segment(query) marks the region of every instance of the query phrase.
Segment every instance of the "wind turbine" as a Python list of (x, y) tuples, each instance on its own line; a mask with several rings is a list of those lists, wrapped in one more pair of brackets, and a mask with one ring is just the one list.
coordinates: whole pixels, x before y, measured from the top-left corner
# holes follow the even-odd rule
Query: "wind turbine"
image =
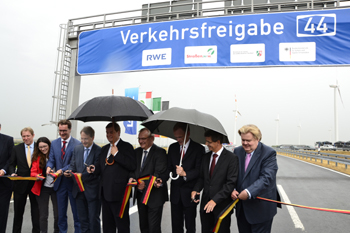
[(298, 145), (302, 144), (300, 143), (301, 133), (301, 126), (300, 121), (298, 126), (297, 127), (299, 128), (298, 132), (299, 130), (298, 135), (299, 133)]
[(237, 129), (236, 131), (237, 125), (237, 121), (238, 115), (237, 115), (238, 113), (241, 117), (240, 111), (239, 113), (237, 105), (237, 99), (235, 94), (235, 110), (232, 111), (235, 112), (235, 116), (234, 127), (234, 146), (238, 145), (237, 144), (236, 141)]
[(278, 146), (278, 137), (279, 123), (279, 115), (278, 113), (276, 120), (275, 118), (276, 124), (276, 146)]
[(339, 87), (338, 82), (338, 80), (336, 80), (336, 85), (328, 85), (332, 88), (334, 88), (334, 122), (335, 128), (334, 126), (335, 138), (335, 142), (339, 141), (338, 140), (338, 121), (337, 106), (336, 101), (337, 91), (338, 89), (339, 96), (341, 100), (342, 104), (343, 104), (343, 103)]

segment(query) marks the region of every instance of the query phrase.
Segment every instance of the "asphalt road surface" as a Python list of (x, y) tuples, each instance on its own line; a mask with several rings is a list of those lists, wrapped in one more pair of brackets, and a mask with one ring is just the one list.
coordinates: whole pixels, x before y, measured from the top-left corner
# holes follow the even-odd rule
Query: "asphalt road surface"
[[(339, 173), (307, 163), (287, 157), (282, 156), (278, 156), (278, 164), (279, 168), (277, 176), (277, 183), (283, 201), (301, 205), (334, 209), (350, 210), (350, 202), (349, 198), (350, 190), (350, 176)], [(272, 230), (273, 233), (290, 233), (299, 232), (322, 233), (332, 232), (333, 233), (346, 233), (350, 232), (350, 215), (344, 214), (325, 212), (294, 207), (283, 206), (278, 212), (274, 219)], [(167, 202), (164, 206), (162, 221), (162, 232), (167, 233), (171, 232), (170, 204)], [(137, 206), (130, 208), (131, 232), (134, 233), (139, 232)], [(31, 233), (30, 205), (28, 200), (26, 208), (22, 230), (23, 233)], [(6, 232), (8, 233), (12, 232), (13, 212), (13, 203), (11, 203), (9, 213), (8, 224)], [(68, 215), (68, 232), (74, 232), (73, 227), (73, 217), (69, 208)], [(235, 215), (232, 215), (232, 219), (231, 232), (238, 232), (236, 222)], [(52, 212), (50, 212), (49, 221), (49, 232), (53, 232), (52, 225), (53, 225)], [(197, 232), (199, 233), (201, 229), (199, 216), (197, 214)], [(53, 209), (50, 205), (50, 211)]]

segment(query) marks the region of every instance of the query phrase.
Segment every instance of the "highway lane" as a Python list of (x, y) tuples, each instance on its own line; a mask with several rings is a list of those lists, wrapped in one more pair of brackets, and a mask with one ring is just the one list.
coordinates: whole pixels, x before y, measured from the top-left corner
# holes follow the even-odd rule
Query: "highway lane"
[[(279, 169), (277, 176), (277, 183), (285, 192), (291, 203), (309, 206), (350, 210), (350, 202), (349, 198), (350, 188), (350, 177), (346, 175), (340, 174), (297, 160), (287, 157), (279, 156), (277, 157)], [(320, 233), (332, 232), (341, 233), (350, 232), (350, 217), (349, 215), (294, 208), (296, 215), (291, 216), (286, 206), (279, 210), (274, 220), (272, 230), (273, 233), (315, 232)], [(162, 222), (162, 231), (165, 233), (171, 233), (170, 206), (167, 201), (164, 207)], [(31, 232), (30, 211), (30, 205), (27, 203), (22, 232)], [(130, 217), (131, 219), (131, 233), (139, 232), (138, 223), (138, 213), (134, 212)], [(7, 233), (12, 232), (13, 210), (13, 202), (10, 206)], [(69, 209), (68, 213), (69, 227), (68, 232), (73, 232), (72, 214)], [(231, 232), (238, 232), (234, 214), (232, 218)], [(200, 223), (199, 216), (197, 216), (197, 232), (200, 233)], [(296, 228), (295, 223), (295, 219), (299, 219), (297, 227), (301, 224), (303, 228)], [(52, 226), (52, 215), (50, 211), (49, 226)], [(131, 207), (130, 211), (135, 211), (135, 207)]]
[[(350, 176), (336, 172), (298, 160), (282, 156), (278, 156), (278, 161), (279, 169), (277, 179), (277, 183), (282, 186), (293, 204), (297, 204), (315, 207), (350, 210), (350, 203), (349, 199), (350, 187)], [(350, 216), (343, 214), (325, 212), (298, 208), (295, 209), (304, 227), (306, 232), (350, 232)], [(275, 217), (276, 223), (280, 216)], [(291, 232), (289, 231), (274, 231), (277, 232)], [(284, 205), (283, 209), (287, 209)], [(287, 222), (285, 220), (280, 222)]]

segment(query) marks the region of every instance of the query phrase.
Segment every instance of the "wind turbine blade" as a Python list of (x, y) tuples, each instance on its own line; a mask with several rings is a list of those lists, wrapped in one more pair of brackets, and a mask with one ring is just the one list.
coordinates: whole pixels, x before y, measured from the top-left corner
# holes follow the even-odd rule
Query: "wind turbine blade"
[(237, 113), (241, 116), (240, 112), (237, 110)]
[(343, 106), (344, 108), (344, 106), (341, 95), (340, 89), (341, 88), (337, 87), (340, 98)]

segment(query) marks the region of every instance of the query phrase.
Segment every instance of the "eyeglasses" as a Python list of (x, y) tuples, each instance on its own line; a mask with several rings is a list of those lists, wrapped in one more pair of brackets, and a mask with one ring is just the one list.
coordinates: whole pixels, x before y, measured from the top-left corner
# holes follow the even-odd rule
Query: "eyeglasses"
[(37, 148), (41, 149), (48, 148), (48, 145), (44, 145), (46, 146), (40, 146)]
[(150, 137), (147, 137), (143, 138), (138, 138), (139, 141), (143, 141), (148, 139)]

